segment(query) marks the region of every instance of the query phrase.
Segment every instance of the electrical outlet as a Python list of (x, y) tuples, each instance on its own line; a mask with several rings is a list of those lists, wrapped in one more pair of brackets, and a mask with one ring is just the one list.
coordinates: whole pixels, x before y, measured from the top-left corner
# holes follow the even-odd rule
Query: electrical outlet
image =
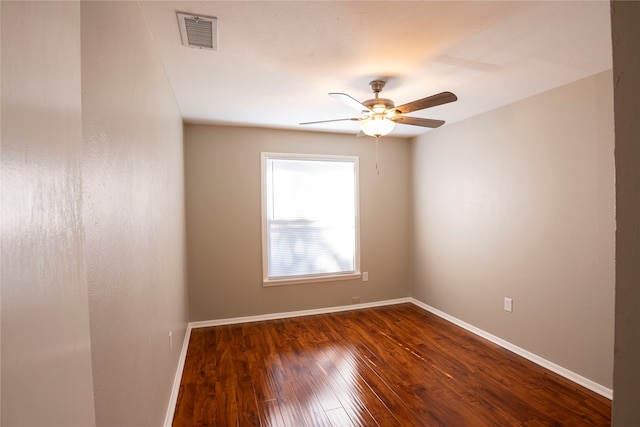
[(511, 298), (506, 298), (505, 296), (504, 301), (504, 310), (508, 312), (512, 312), (513, 310), (512, 304), (513, 302)]
[(358, 296), (351, 298), (351, 302), (355, 304), (356, 303), (360, 303), (360, 297)]
[(362, 275), (362, 281), (364, 281), (365, 282), (369, 280), (368, 273), (369, 272), (363, 272)]

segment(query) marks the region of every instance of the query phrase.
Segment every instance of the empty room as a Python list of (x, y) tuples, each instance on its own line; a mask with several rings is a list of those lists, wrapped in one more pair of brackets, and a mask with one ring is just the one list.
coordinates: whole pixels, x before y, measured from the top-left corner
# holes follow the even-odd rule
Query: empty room
[(0, 2), (2, 87), (2, 238), (0, 423), (4, 426), (581, 426), (640, 426), (638, 357), (640, 218), (637, 40), (640, 3), (623, 1), (283, 1), (4, 1)]

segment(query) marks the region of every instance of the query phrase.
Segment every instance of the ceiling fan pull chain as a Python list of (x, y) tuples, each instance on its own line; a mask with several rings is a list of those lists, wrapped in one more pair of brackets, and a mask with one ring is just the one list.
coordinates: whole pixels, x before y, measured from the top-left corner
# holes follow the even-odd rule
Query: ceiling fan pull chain
[(378, 177), (380, 173), (378, 162), (379, 162), (379, 137), (377, 136), (375, 136), (375, 147), (376, 165), (376, 170)]

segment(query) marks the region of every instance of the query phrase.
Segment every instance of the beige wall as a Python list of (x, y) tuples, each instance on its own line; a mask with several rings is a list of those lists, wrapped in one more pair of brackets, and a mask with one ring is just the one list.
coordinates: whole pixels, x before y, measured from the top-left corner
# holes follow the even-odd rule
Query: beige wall
[[(136, 2), (82, 2), (82, 64), (84, 157), (82, 168), (83, 190), (83, 217), (86, 233), (85, 251), (88, 282), (96, 421), (99, 426), (159, 426), (164, 420), (187, 322), (186, 251), (184, 224), (184, 205), (182, 120), (159, 58), (154, 53), (154, 46)], [(170, 348), (169, 332), (174, 342)]]
[[(2, 361), (2, 426), (155, 426), (163, 424), (187, 322), (186, 251), (184, 225), (182, 121), (160, 61), (153, 54), (153, 46), (136, 2), (1, 2), (2, 20)], [(169, 346), (169, 331), (173, 332), (173, 349)]]
[[(414, 185), (413, 254), (412, 273), (414, 297), (436, 308), (607, 387), (612, 389), (614, 300), (614, 262), (615, 246), (612, 78), (611, 72), (606, 72), (446, 127), (418, 138), (413, 145)], [(513, 298), (513, 313), (503, 311), (503, 297)]]
[(82, 143), (80, 65), (80, 2), (13, 2), (1, 1), (2, 14), (2, 161), (1, 240), (2, 408), (0, 424), (4, 426), (95, 426), (87, 291), (84, 260), (84, 230), (82, 218), (81, 176)]
[[(196, 321), (345, 305), (350, 304), (352, 296), (360, 296), (363, 303), (409, 296), (409, 256), (410, 146), (407, 140), (392, 138), (381, 138), (379, 155), (380, 175), (376, 175), (374, 139), (345, 135), (199, 125), (187, 125), (185, 129), (185, 154), (188, 260), (191, 320)], [(262, 151), (355, 155), (360, 157), (361, 271), (369, 271), (369, 282), (354, 280), (263, 288), (262, 283), (260, 182), (260, 155)]]
[(612, 421), (614, 427), (620, 427), (640, 425), (640, 311), (640, 223), (640, 123), (638, 119), (640, 108), (640, 65), (637, 42), (640, 37), (640, 2), (614, 1), (612, 7), (613, 61), (615, 88), (616, 172), (616, 306), (614, 386), (615, 394)]

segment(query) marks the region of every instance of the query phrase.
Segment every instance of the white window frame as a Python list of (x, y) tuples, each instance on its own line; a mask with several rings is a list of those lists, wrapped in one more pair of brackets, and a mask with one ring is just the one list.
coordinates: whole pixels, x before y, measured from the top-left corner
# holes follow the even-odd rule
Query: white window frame
[[(261, 209), (262, 243), (263, 287), (274, 286), (324, 282), (358, 279), (361, 277), (360, 266), (360, 223), (359, 200), (359, 158), (356, 156), (349, 156), (314, 154), (281, 153), (267, 152), (261, 153)], [(355, 209), (355, 271), (347, 273), (323, 274), (304, 276), (293, 276), (290, 278), (269, 278), (268, 269), (268, 241), (267, 212), (266, 199), (267, 195), (266, 166), (268, 159), (314, 160), (319, 161), (345, 161), (354, 163)]]

